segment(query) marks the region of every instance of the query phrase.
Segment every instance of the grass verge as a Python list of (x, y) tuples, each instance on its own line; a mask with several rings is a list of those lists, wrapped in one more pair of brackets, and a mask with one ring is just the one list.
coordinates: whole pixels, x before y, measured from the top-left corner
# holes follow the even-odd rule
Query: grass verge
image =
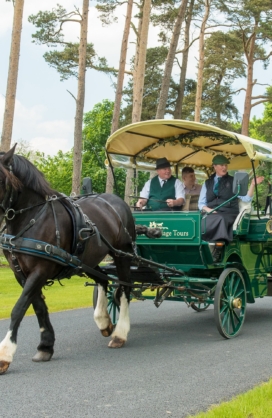
[(261, 385), (251, 390), (244, 394), (239, 395), (234, 398), (228, 402), (224, 402), (217, 406), (213, 406), (206, 412), (200, 413), (196, 415), (187, 418), (267, 418), (272, 416), (272, 378), (269, 382), (261, 384)]
[[(66, 279), (61, 281), (62, 286), (56, 281), (53, 286), (49, 286), (43, 289), (43, 293), (46, 298), (46, 303), (50, 312), (55, 312), (65, 310), (88, 307), (92, 306), (93, 287), (84, 287), (84, 283), (91, 280), (81, 277), (75, 276), (69, 280)], [(10, 268), (6, 267), (0, 267), (0, 319), (9, 318), (12, 310), (21, 293), (22, 290), (20, 286), (17, 282)], [(34, 314), (32, 306), (27, 311), (26, 315), (30, 315)]]

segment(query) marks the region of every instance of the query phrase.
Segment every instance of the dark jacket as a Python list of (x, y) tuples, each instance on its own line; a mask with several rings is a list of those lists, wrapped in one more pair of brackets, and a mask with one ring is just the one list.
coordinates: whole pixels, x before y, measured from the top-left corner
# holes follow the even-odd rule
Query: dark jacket
[[(207, 193), (206, 192), (207, 206), (212, 209), (213, 209), (229, 199), (234, 196), (232, 191), (233, 185), (233, 177), (227, 174), (221, 178), (218, 191), (218, 196), (216, 196), (213, 190), (214, 186), (214, 180), (215, 174), (214, 174), (206, 181)], [(239, 213), (238, 198), (236, 198), (219, 209), (218, 208), (218, 212)]]

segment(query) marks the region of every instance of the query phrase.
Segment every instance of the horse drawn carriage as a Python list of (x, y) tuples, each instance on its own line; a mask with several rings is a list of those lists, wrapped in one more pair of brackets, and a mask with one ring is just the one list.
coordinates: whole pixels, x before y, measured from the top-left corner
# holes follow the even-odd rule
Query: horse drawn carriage
[[(130, 328), (129, 317), (129, 303), (132, 297), (139, 300), (152, 299), (158, 308), (163, 301), (183, 301), (190, 307), (200, 312), (213, 305), (216, 325), (221, 335), (226, 338), (232, 338), (238, 334), (244, 322), (247, 303), (254, 303), (255, 298), (272, 295), (272, 248), (271, 205), (264, 211), (243, 206), (233, 226), (234, 239), (225, 246), (220, 260), (213, 260), (210, 244), (203, 240), (203, 224), (205, 229), (205, 216), (198, 210), (193, 198), (187, 195), (186, 203), (181, 211), (160, 212), (132, 211), (119, 197), (107, 194), (83, 196), (73, 199), (59, 193), (51, 188), (40, 173), (28, 160), (15, 154), (15, 146), (9, 152), (0, 154), (0, 226), (0, 244), (17, 280), (24, 289), (12, 312), (9, 330), (0, 344), (0, 374), (5, 373), (13, 359), (17, 345), (17, 334), (20, 323), (29, 305), (33, 305), (40, 327), (40, 341), (33, 362), (49, 361), (53, 355), (55, 337), (41, 289), (49, 282), (77, 275), (84, 275), (93, 279), (96, 284), (94, 295), (94, 319), (103, 336), (112, 338), (108, 347), (119, 348), (125, 343)], [(270, 163), (272, 158), (272, 145), (207, 125), (179, 120), (154, 120), (130, 125), (115, 132), (108, 140), (106, 146), (108, 164), (113, 167), (121, 167), (134, 170), (153, 171), (158, 158), (167, 157), (173, 167), (174, 174), (178, 177), (183, 166), (191, 166), (203, 179), (210, 174), (213, 156), (219, 154), (227, 156), (230, 161), (229, 170), (238, 171), (234, 181), (235, 196), (242, 195), (244, 187), (245, 171), (251, 170), (253, 177), (260, 162)], [(106, 266), (99, 265), (108, 253), (114, 261)]]
[[(212, 214), (203, 214), (198, 210), (196, 196), (187, 195), (185, 204), (181, 211), (161, 212), (141, 211), (137, 210), (133, 214), (136, 224), (160, 228), (162, 233), (161, 238), (149, 238), (143, 234), (137, 237), (137, 253), (142, 259), (151, 261), (138, 262), (139, 267), (134, 266), (132, 272), (135, 282), (151, 282), (150, 286), (143, 284), (137, 288), (136, 296), (140, 299), (152, 299), (157, 307), (164, 301), (183, 301), (190, 307), (200, 312), (213, 305), (216, 326), (223, 337), (232, 338), (238, 334), (244, 322), (247, 303), (254, 303), (255, 299), (272, 295), (272, 279), (270, 275), (272, 270), (271, 204), (264, 211), (259, 210), (258, 193), (256, 189), (256, 211), (251, 207), (251, 203), (240, 202), (240, 211), (233, 225), (233, 241), (223, 246), (221, 259), (214, 262), (212, 254), (214, 245), (203, 240), (202, 236), (205, 229), (205, 218)], [(272, 162), (272, 145), (237, 134), (229, 132), (210, 126), (193, 122), (172, 120), (156, 120), (130, 125), (114, 133), (108, 140), (106, 146), (109, 164), (114, 167), (130, 168), (134, 170), (155, 170), (155, 162), (158, 158), (165, 157), (172, 163), (173, 174), (180, 179), (182, 167), (187, 166), (192, 167), (201, 179), (206, 178), (211, 174), (213, 157), (218, 154), (226, 156), (230, 160), (229, 171), (236, 172), (234, 190), (236, 196), (246, 194), (248, 184), (243, 185), (244, 173), (251, 171), (253, 177), (260, 162)], [(116, 310), (114, 298), (110, 303), (111, 309)], [(153, 292), (144, 292), (147, 286)]]

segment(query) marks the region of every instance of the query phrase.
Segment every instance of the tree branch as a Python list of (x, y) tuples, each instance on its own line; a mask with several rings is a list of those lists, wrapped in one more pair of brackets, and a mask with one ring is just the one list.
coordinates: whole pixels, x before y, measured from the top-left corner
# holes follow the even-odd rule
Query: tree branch
[(68, 90), (66, 89), (67, 92), (73, 97), (76, 102), (77, 102), (77, 100), (75, 96)]

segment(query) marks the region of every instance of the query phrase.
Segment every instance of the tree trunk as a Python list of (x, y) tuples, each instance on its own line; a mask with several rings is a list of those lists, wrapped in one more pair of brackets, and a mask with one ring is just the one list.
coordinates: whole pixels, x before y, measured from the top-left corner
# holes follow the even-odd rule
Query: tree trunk
[(188, 0), (182, 0), (178, 13), (173, 32), (168, 54), (166, 62), (160, 95), (158, 106), (157, 108), (156, 119), (163, 119), (165, 114), (166, 106), (168, 95), (169, 89), (172, 70), (176, 51), (181, 30), (182, 23), (184, 19), (186, 9)]
[(249, 128), (250, 116), (252, 106), (251, 105), (253, 86), (254, 85), (253, 78), (254, 53), (255, 48), (256, 32), (257, 31), (255, 31), (252, 36), (250, 42), (249, 50), (248, 53), (245, 47), (245, 52), (247, 60), (247, 85), (244, 106), (244, 111), (243, 115), (241, 133), (244, 135), (248, 136), (249, 132)]
[[(133, 101), (132, 118), (132, 123), (139, 122), (141, 119), (142, 104), (144, 83), (145, 67), (149, 25), (151, 8), (151, 0), (144, 0), (142, 15), (142, 19), (139, 23), (139, 29), (136, 49), (134, 71)], [(134, 185), (132, 184), (132, 180), (134, 177), (134, 173), (133, 169), (128, 169), (127, 171), (125, 193), (125, 199), (126, 203), (130, 204), (130, 200), (129, 196), (134, 192)]]
[(203, 81), (204, 59), (204, 40), (206, 24), (209, 16), (210, 10), (210, 1), (212, 0), (205, 0), (205, 11), (202, 22), (200, 31), (199, 46), (199, 63), (198, 67), (197, 86), (196, 92), (195, 113), (195, 120), (196, 122), (200, 122), (201, 105), (202, 99)]
[(181, 119), (182, 117), (182, 108), (184, 96), (186, 76), (188, 61), (189, 51), (190, 29), (191, 22), (192, 18), (192, 14), (195, 0), (191, 0), (189, 5), (187, 18), (186, 21), (184, 39), (184, 51), (183, 53), (181, 69), (179, 87), (178, 96), (177, 98), (176, 105), (174, 113), (174, 119)]
[(8, 76), (6, 94), (4, 115), (0, 151), (9, 151), (11, 143), (14, 114), (16, 93), (18, 73), (20, 50), (20, 46), (22, 26), (23, 11), (24, 5), (24, 0), (16, 0), (15, 3), (14, 8), (13, 27), (12, 31), (11, 44)]
[(146, 56), (148, 37), (149, 23), (150, 19), (151, 5), (151, 0), (144, 0), (143, 10), (142, 25), (139, 40), (138, 59), (136, 71), (136, 77), (134, 85), (133, 107), (132, 114), (132, 123), (140, 121), (141, 119), (142, 104), (144, 83), (145, 70)]
[[(115, 132), (118, 129), (121, 104), (122, 95), (126, 61), (128, 45), (129, 34), (131, 21), (133, 4), (133, 0), (128, 0), (126, 18), (121, 48), (119, 67), (116, 90), (114, 107), (113, 114), (111, 130), (111, 134)], [(107, 174), (106, 193), (113, 193), (113, 188), (114, 180), (111, 168), (108, 166)]]
[(83, 0), (82, 15), (80, 35), (79, 54), (78, 84), (78, 88), (76, 104), (75, 126), (74, 131), (74, 141), (73, 164), (73, 170), (72, 191), (77, 194), (81, 193), (80, 192), (81, 177), (82, 159), (82, 126), (84, 105), (85, 95), (85, 84), (86, 62), (87, 43), (88, 21), (88, 16), (89, 0)]

